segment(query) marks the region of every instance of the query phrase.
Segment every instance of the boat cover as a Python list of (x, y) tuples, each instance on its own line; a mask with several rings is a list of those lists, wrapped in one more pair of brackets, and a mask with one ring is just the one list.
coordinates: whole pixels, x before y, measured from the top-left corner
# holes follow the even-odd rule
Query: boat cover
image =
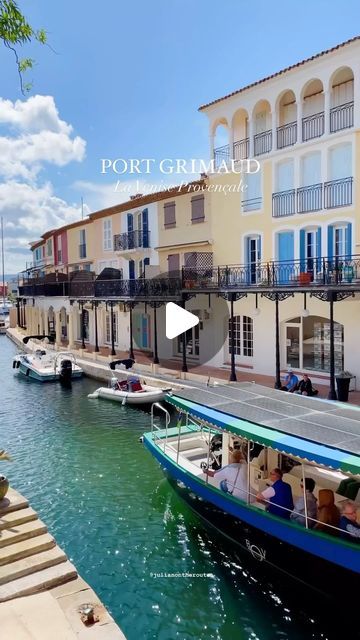
[(314, 399), (278, 391), (250, 383), (242, 383), (236, 386), (205, 389), (185, 388), (173, 395), (166, 396), (166, 400), (177, 408), (209, 425), (229, 431), (239, 436), (310, 462), (360, 476), (360, 409), (340, 403)]

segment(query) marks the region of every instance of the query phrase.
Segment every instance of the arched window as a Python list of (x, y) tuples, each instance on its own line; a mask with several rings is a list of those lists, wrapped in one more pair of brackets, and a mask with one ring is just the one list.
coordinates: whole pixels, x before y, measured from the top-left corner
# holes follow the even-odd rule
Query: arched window
[[(251, 317), (238, 315), (240, 316), (234, 316), (234, 347), (235, 355), (238, 356), (253, 357), (253, 321)], [(228, 335), (228, 342), (229, 354), (231, 351), (231, 322), (229, 318)]]

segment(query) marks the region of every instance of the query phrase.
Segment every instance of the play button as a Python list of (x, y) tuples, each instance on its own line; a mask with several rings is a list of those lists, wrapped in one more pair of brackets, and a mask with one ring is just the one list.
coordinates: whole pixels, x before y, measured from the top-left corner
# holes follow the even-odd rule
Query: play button
[(166, 304), (166, 337), (171, 340), (184, 333), (199, 324), (199, 318), (193, 314), (174, 303), (171, 302)]

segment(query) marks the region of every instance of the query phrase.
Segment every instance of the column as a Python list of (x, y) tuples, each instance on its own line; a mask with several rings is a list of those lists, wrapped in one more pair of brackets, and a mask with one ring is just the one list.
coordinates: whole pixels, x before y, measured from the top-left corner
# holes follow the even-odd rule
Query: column
[(74, 349), (74, 310), (73, 306), (71, 306), (69, 312), (68, 334), (68, 348), (70, 349)]
[(280, 365), (280, 340), (279, 317), (279, 299), (278, 294), (274, 294), (276, 295), (275, 302), (275, 340), (276, 338), (275, 347), (275, 359), (276, 371), (275, 388), (280, 390), (281, 386)]
[(98, 316), (97, 312), (98, 308), (98, 302), (94, 302), (94, 321), (95, 341), (95, 348), (94, 350), (96, 353), (99, 352), (98, 339)]
[(210, 160), (214, 160), (214, 134), (211, 130), (210, 132), (209, 139), (210, 158)]
[(17, 314), (17, 327), (20, 327), (21, 323), (20, 310), (20, 298), (17, 298), (16, 302)]
[(303, 101), (299, 95), (299, 97), (297, 101), (297, 143), (301, 143), (303, 141), (302, 130), (303, 107)]
[(61, 346), (61, 315), (60, 311), (56, 311), (55, 314), (55, 340), (56, 346)]
[(272, 127), (271, 125), (272, 135), (272, 149), (270, 150), (275, 151), (277, 148), (277, 113), (274, 107), (271, 113), (270, 112)]
[(158, 347), (157, 326), (157, 314), (156, 301), (154, 304), (153, 313), (154, 333), (154, 348), (153, 363), (155, 364), (159, 364), (158, 351)]
[[(187, 355), (186, 351), (187, 347), (186, 337), (186, 333), (185, 331), (182, 335), (182, 372), (186, 372), (188, 371), (187, 362)], [(185, 299), (182, 300), (182, 306), (184, 310), (185, 308)]]
[(250, 159), (254, 158), (254, 123), (252, 115), (251, 115), (249, 119), (249, 157)]
[(355, 67), (357, 68), (353, 67), (354, 75), (354, 129), (360, 129), (360, 65)]
[(235, 362), (235, 345), (234, 310), (234, 297), (231, 293), (230, 304), (230, 345), (231, 367), (229, 380), (235, 382), (237, 381)]
[(133, 345), (133, 316), (132, 311), (133, 313), (133, 308), (131, 304), (130, 303), (129, 310), (130, 315), (129, 318), (129, 337), (130, 341), (129, 348), (129, 357), (134, 360), (135, 360), (134, 356)]
[(331, 95), (329, 91), (324, 91), (324, 136), (329, 135), (330, 131), (330, 117)]
[(335, 363), (334, 340), (334, 317), (333, 312), (334, 306), (334, 302), (336, 299), (336, 293), (330, 290), (328, 294), (328, 298), (330, 305), (330, 336), (329, 334), (330, 342), (330, 386), (328, 396), (328, 400), (337, 400), (337, 396), (335, 386)]

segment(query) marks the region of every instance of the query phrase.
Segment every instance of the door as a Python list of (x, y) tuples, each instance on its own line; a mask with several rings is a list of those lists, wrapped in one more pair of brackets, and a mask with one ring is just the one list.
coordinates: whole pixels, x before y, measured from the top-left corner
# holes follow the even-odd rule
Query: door
[(247, 274), (247, 282), (250, 284), (254, 284), (257, 282), (258, 268), (258, 264), (261, 259), (261, 240), (260, 236), (255, 235), (247, 238), (246, 245), (247, 243), (246, 250)]
[(294, 232), (290, 231), (288, 232), (281, 232), (277, 234), (277, 250), (278, 262), (279, 262), (275, 271), (275, 278), (281, 283), (289, 282), (292, 278), (294, 273)]
[(286, 324), (286, 365), (295, 368), (300, 368), (300, 335), (301, 325), (294, 325)]
[(148, 314), (142, 314), (141, 323), (142, 348), (146, 349), (150, 347), (150, 320)]
[(186, 331), (186, 334), (179, 335), (177, 339), (177, 351), (179, 355), (182, 354), (182, 339), (184, 335), (186, 340), (186, 351), (187, 355), (191, 357), (198, 358), (200, 354), (199, 341), (199, 324), (194, 327)]

